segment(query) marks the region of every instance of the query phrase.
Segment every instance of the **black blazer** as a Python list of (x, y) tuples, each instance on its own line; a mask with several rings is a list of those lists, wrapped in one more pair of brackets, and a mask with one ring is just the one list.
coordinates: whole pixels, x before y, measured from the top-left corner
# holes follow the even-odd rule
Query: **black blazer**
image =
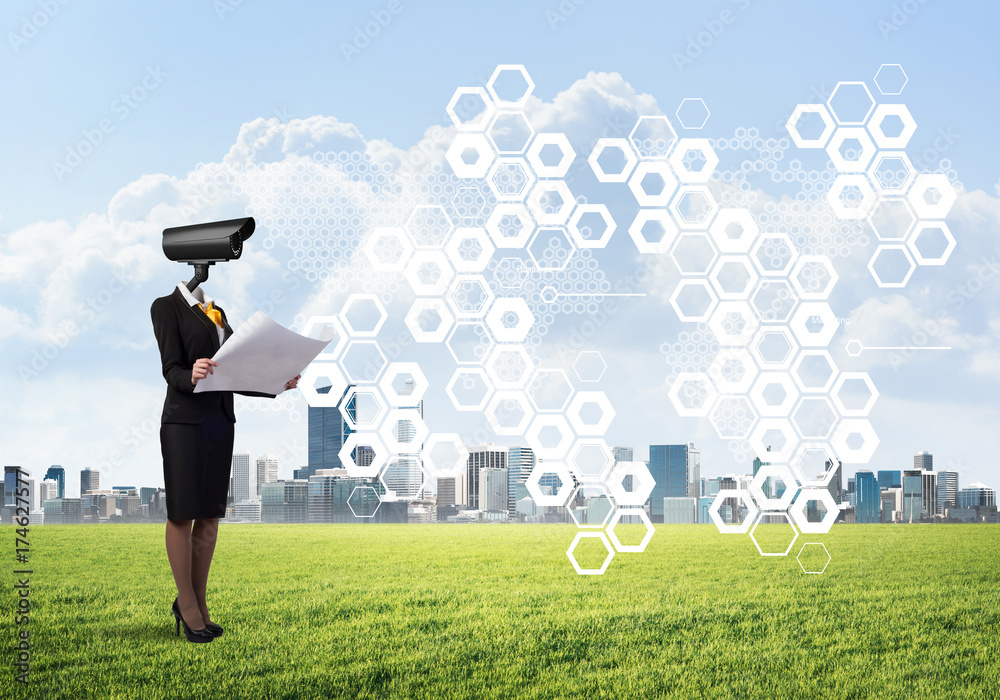
[[(197, 359), (213, 357), (220, 347), (216, 324), (199, 308), (191, 306), (176, 287), (171, 295), (155, 299), (150, 310), (153, 328), (161, 356), (162, 372), (168, 386), (160, 423), (200, 423), (211, 414), (221, 410), (228, 420), (235, 422), (232, 391), (215, 391), (195, 393), (191, 380), (193, 364)], [(224, 343), (233, 333), (222, 308), (214, 306), (221, 314), (224, 330)], [(239, 393), (243, 395), (274, 398), (275, 395), (248, 391)]]

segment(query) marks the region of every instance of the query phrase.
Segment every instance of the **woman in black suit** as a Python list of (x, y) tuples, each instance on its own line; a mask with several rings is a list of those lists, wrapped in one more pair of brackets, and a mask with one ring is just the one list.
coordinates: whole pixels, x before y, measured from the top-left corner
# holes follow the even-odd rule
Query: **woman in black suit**
[[(225, 516), (232, 461), (234, 433), (233, 391), (194, 392), (195, 385), (218, 365), (210, 359), (233, 333), (223, 310), (197, 286), (192, 292), (182, 281), (171, 295), (155, 299), (151, 307), (151, 318), (161, 357), (163, 375), (168, 385), (161, 420), (160, 436), (167, 509), (166, 548), (178, 594), (173, 606), (178, 635), (182, 622), (188, 642), (207, 642), (222, 634), (222, 628), (211, 622), (206, 600), (208, 574), (215, 548), (219, 518)], [(298, 376), (285, 384), (285, 390), (296, 388)], [(235, 392), (251, 396), (275, 396), (254, 392)]]

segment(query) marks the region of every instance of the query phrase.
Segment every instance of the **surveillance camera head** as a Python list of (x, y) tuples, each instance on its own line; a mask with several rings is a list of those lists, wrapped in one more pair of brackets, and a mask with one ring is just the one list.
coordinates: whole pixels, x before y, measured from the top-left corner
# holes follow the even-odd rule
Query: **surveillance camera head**
[(170, 228), (163, 230), (162, 249), (168, 259), (193, 265), (195, 269), (195, 276), (187, 285), (191, 291), (208, 278), (208, 266), (216, 263), (239, 259), (243, 249), (243, 241), (249, 238), (255, 230), (255, 220), (251, 217)]

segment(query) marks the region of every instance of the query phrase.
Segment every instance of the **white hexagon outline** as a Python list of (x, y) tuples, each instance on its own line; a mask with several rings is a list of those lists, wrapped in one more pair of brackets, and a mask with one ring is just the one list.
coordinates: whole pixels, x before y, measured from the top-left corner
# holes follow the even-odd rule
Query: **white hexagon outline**
[[(762, 371), (757, 376), (748, 394), (749, 400), (762, 418), (789, 418), (792, 409), (798, 401), (800, 393), (797, 386), (785, 371)], [(780, 404), (773, 406), (767, 403), (763, 394), (766, 388), (776, 384), (785, 389), (785, 397)]]
[[(796, 559), (796, 560), (804, 574), (823, 574), (828, 566), (832, 559), (827, 549), (823, 543), (807, 542), (802, 545)], [(801, 555), (806, 546), (810, 546), (811, 545), (817, 545), (822, 547), (827, 556), (827, 561), (822, 570), (818, 571), (806, 571), (805, 567), (800, 560)]]
[[(442, 298), (416, 298), (405, 316), (404, 321), (414, 338), (415, 342), (436, 343), (443, 342), (451, 330), (455, 320), (450, 310)], [(420, 326), (418, 318), (424, 310), (432, 310), (438, 313), (441, 320), (439, 327), (433, 331), (426, 331)]]
[[(387, 367), (379, 383), (379, 388), (391, 407), (404, 407), (404, 400), (412, 405), (418, 404), (423, 398), (429, 386), (428, 380), (417, 362), (409, 362), (393, 361)], [(393, 386), (395, 379), (403, 374), (408, 374), (413, 378), (415, 387), (413, 394), (403, 395), (398, 393)]]
[[(721, 489), (710, 506), (709, 511), (710, 518), (716, 526), (721, 534), (746, 534), (756, 521), (759, 511), (749, 491), (742, 489)], [(727, 524), (722, 521), (719, 511), (724, 501), (731, 498), (743, 501), (747, 508), (747, 518), (742, 524)]]
[[(905, 86), (908, 82), (908, 77), (904, 70), (900, 64), (881, 64), (879, 69), (873, 79), (874, 82), (882, 95), (900, 95)], [(903, 84), (897, 92), (886, 92), (878, 82), (878, 77), (882, 70), (887, 67), (891, 67), (892, 66), (898, 67), (904, 78)]]
[[(871, 114), (875, 106), (876, 102), (866, 84), (862, 81), (839, 81), (826, 101), (826, 105), (837, 123), (843, 125), (863, 125)], [(838, 118), (836, 113), (831, 104), (835, 96), (837, 91), (843, 85), (861, 85), (867, 94), (871, 104), (867, 112), (861, 121), (842, 121)]]
[[(830, 439), (836, 425), (840, 418), (836, 409), (828, 396), (816, 393), (801, 396), (796, 405), (789, 414), (789, 420), (803, 441), (810, 441), (812, 442), (826, 440)], [(806, 401), (813, 402), (825, 402), (832, 416), (832, 422), (824, 436), (806, 435), (802, 427), (798, 425), (795, 417)]]
[[(536, 174), (540, 178), (561, 178), (566, 175), (576, 156), (575, 152), (565, 134), (560, 132), (539, 132), (535, 136), (527, 151), (526, 158)], [(547, 146), (555, 146), (560, 149), (562, 156), (558, 164), (552, 166), (546, 165), (541, 159), (541, 151)]]
[[(702, 129), (710, 116), (711, 113), (703, 98), (689, 98), (683, 98), (675, 111), (675, 116), (678, 120), (678, 121), (685, 130), (698, 130)], [(687, 102), (700, 102), (705, 111), (705, 117), (699, 126), (690, 126), (686, 125), (680, 115), (681, 110)]]
[[(791, 317), (793, 311), (801, 299), (790, 280), (770, 276), (759, 278), (747, 301), (753, 313), (758, 319), (761, 324), (771, 324), (786, 323)], [(784, 318), (777, 318), (777, 310), (772, 303), (769, 309), (758, 306), (757, 299), (758, 295), (764, 291), (765, 286), (770, 287), (783, 286), (788, 293), (788, 297), (783, 298), (789, 302), (789, 306)], [(771, 311), (775, 312), (775, 318), (763, 318)], [(780, 292), (777, 296), (781, 296)]]
[[(533, 81), (523, 65), (519, 64), (498, 64), (487, 83), (487, 90), (497, 105), (504, 106), (513, 106), (518, 108), (523, 107), (535, 86)], [(519, 71), (526, 82), (526, 92), (517, 101), (501, 100), (494, 89), (494, 83), (503, 71)]]
[[(707, 372), (679, 372), (676, 377), (668, 392), (668, 396), (679, 416), (686, 417), (706, 417), (713, 407), (718, 395), (718, 391)], [(705, 386), (707, 395), (701, 407), (690, 408), (682, 404), (679, 394), (685, 383), (699, 381)]]
[[(799, 257), (799, 253), (793, 244), (787, 233), (769, 232), (760, 235), (751, 247), (750, 254), (751, 260), (757, 267), (763, 277), (779, 277), (786, 276), (792, 268)], [(759, 258), (760, 250), (767, 240), (781, 239), (786, 245), (791, 253), (787, 262), (783, 268), (779, 270), (773, 270), (765, 269)]]
[[(839, 278), (838, 274), (829, 257), (825, 255), (803, 255), (798, 256), (790, 274), (790, 281), (801, 299), (810, 301), (825, 300), (829, 297)], [(805, 266), (811, 263), (819, 263), (827, 270), (829, 281), (826, 287), (818, 292), (810, 292), (805, 289), (798, 278)]]
[[(578, 528), (586, 530), (604, 529), (611, 519), (617, 506), (605, 485), (599, 482), (588, 482), (579, 484), (575, 487), (573, 493), (568, 500), (566, 508), (572, 521)], [(576, 497), (577, 493), (584, 489), (600, 489), (604, 494), (611, 505), (611, 509), (600, 524), (580, 523), (574, 514), (574, 510), (571, 505)]]
[[(623, 183), (627, 181), (638, 160), (629, 140), (622, 138), (599, 138), (588, 158), (588, 162), (599, 183)], [(606, 148), (617, 148), (621, 150), (625, 160), (622, 171), (618, 173), (605, 173), (598, 160)]]
[[(669, 159), (670, 165), (676, 173), (679, 180), (684, 183), (706, 183), (710, 180), (719, 161), (718, 157), (713, 148), (709, 139), (705, 138), (682, 138), (677, 142)], [(696, 171), (689, 170), (683, 162), (688, 152), (693, 150), (700, 151), (705, 159), (704, 167)]]
[[(823, 348), (828, 347), (833, 337), (839, 329), (839, 320), (827, 302), (819, 302), (807, 301), (801, 303), (795, 311), (789, 325), (801, 348)], [(823, 327), (817, 332), (811, 332), (808, 327), (809, 319), (815, 316), (821, 317)]]
[[(774, 462), (788, 462), (798, 445), (799, 439), (797, 433), (787, 418), (772, 418), (762, 417), (752, 431), (748, 439), (752, 448), (758, 454), (768, 453), (768, 458)], [(772, 445), (765, 445), (763, 441), (764, 435), (771, 430), (778, 430), (787, 438), (784, 447), (776, 451)]]
[[(922, 173), (916, 177), (907, 197), (919, 217), (923, 219), (945, 219), (957, 198), (957, 193), (946, 175), (942, 173)], [(928, 203), (925, 198), (926, 191), (931, 188), (937, 189), (940, 194), (940, 200), (933, 204)]]
[[(788, 465), (776, 463), (763, 463), (748, 485), (748, 489), (761, 511), (779, 511), (786, 510), (793, 500), (799, 489), (799, 481)], [(765, 479), (774, 477), (782, 480), (785, 485), (785, 489), (782, 495), (777, 498), (768, 497), (764, 492), (762, 487)]]
[[(465, 360), (460, 359), (451, 344), (455, 334), (456, 334), (461, 326), (478, 326), (482, 329), (486, 336), (489, 346), (492, 347), (493, 343), (485, 323), (481, 320), (460, 321), (456, 321), (445, 340), (445, 344), (447, 348), (457, 364), (465, 366), (478, 365), (482, 365), (483, 359)], [(488, 355), (488, 348), (483, 356)]]
[[(302, 371), (298, 386), (304, 395), (309, 406), (316, 407), (336, 407), (347, 388), (349, 384), (338, 362), (330, 361), (326, 362), (320, 361), (314, 361)], [(321, 394), (317, 392), (314, 383), (320, 377), (330, 378), (332, 387), (329, 393)]]
[[(904, 150), (880, 150), (876, 155), (867, 171), (877, 193), (884, 196), (903, 195), (907, 190), (916, 177), (916, 170)], [(885, 187), (877, 175), (878, 168), (881, 163), (890, 158), (901, 160), (908, 170), (908, 175), (899, 187)]]
[[(482, 319), (486, 314), (488, 309), (495, 299), (495, 294), (482, 274), (463, 274), (455, 275), (444, 297), (452, 310), (456, 319), (462, 321)], [(474, 282), (483, 290), (484, 300), (481, 306), (476, 310), (471, 312), (462, 310), (454, 297), (460, 284)]]
[[(709, 279), (716, 291), (720, 301), (747, 301), (755, 289), (759, 276), (755, 267), (746, 255), (720, 255), (709, 274)], [(748, 282), (742, 292), (728, 292), (724, 290), (722, 285), (718, 278), (724, 267), (730, 264), (737, 264), (743, 266), (748, 273)]]
[[(566, 505), (571, 494), (575, 492), (575, 479), (568, 465), (562, 462), (554, 461), (547, 461), (543, 464), (539, 463), (533, 468), (525, 483), (528, 490), (536, 505), (543, 508), (550, 507), (556, 507), (560, 508)], [(543, 475), (550, 473), (556, 475), (561, 483), (559, 490), (552, 494), (545, 494), (541, 492), (539, 482)]]
[(791, 528), (793, 533), (793, 537), (784, 553), (774, 552), (765, 553), (760, 546), (754, 535), (756, 529), (763, 521), (765, 517), (760, 517), (754, 525), (750, 532), (750, 537), (761, 556), (787, 556), (791, 550), (798, 538), (800, 533), (795, 527), (787, 512), (772, 512), (764, 511), (761, 516), (776, 515), (784, 517)]
[[(617, 228), (617, 224), (604, 204), (581, 204), (576, 207), (569, 221), (568, 229), (573, 240), (579, 248), (602, 248), (606, 246), (608, 241)], [(606, 228), (602, 235), (596, 239), (586, 239), (578, 228), (581, 217), (589, 213), (595, 213), (600, 215), (605, 222)]]
[[(583, 484), (592, 486), (600, 483), (603, 487), (615, 464), (613, 450), (602, 437), (585, 436), (579, 438), (574, 441), (568, 452), (568, 463), (575, 474), (579, 476)], [(581, 466), (577, 459), (581, 449), (595, 445), (606, 457), (604, 466), (598, 475), (585, 473), (580, 467)], [(609, 491), (605, 489), (609, 495)]]
[[(799, 148), (824, 148), (833, 132), (836, 126), (832, 117), (824, 104), (798, 104), (789, 117), (785, 126), (795, 145)], [(814, 139), (806, 139), (799, 134), (797, 127), (798, 121), (804, 113), (811, 113), (818, 114), (824, 123), (824, 128), (819, 136)]]
[[(613, 558), (614, 554), (614, 550), (603, 531), (578, 531), (567, 552), (567, 556), (572, 564), (578, 575), (603, 575)], [(586, 538), (598, 538), (605, 546), (609, 554), (599, 569), (583, 569), (576, 560), (573, 553), (580, 540)]]
[[(833, 449), (840, 462), (867, 464), (870, 460), (878, 446), (880, 441), (869, 420), (865, 418), (843, 418), (840, 422), (830, 440)], [(846, 441), (849, 435), (855, 433), (861, 433), (864, 443), (859, 449), (853, 449), (848, 446)]]
[[(528, 426), (534, 418), (536, 412), (522, 390), (499, 390), (494, 392), (484, 412), (486, 419), (497, 435), (504, 435), (523, 436)], [(501, 402), (510, 400), (517, 401), (524, 410), (523, 415), (516, 426), (504, 426), (500, 424), (496, 416), (496, 412)]]
[[(524, 437), (535, 452), (537, 458), (546, 461), (565, 461), (574, 440), (573, 431), (565, 417), (557, 413), (536, 413)], [(539, 442), (540, 432), (547, 427), (552, 427), (560, 431), (562, 438), (555, 447), (546, 447)]]
[(332, 350), (325, 350), (315, 357), (313, 361), (329, 360), (334, 361), (338, 359), (347, 342), (347, 336), (337, 316), (310, 316), (302, 330), (301, 335), (311, 338), (317, 324), (328, 325), (333, 326), (335, 334)]
[[(721, 349), (714, 359), (708, 370), (708, 374), (713, 380), (719, 394), (728, 396), (746, 394), (750, 389), (760, 371), (744, 345), (743, 347), (725, 348)], [(737, 361), (744, 366), (744, 376), (737, 382), (724, 381), (722, 366), (731, 360)]]
[[(595, 382), (600, 381), (607, 369), (607, 365), (599, 351), (582, 351), (579, 352), (576, 360), (574, 361), (573, 366), (574, 372), (581, 382)], [(604, 368), (596, 379), (585, 379), (581, 376), (579, 371), (576, 366), (582, 358), (583, 354), (596, 354)]]
[[(408, 261), (415, 249), (413, 244), (403, 227), (375, 227), (370, 232), (366, 239), (364, 246), (364, 251), (374, 270), (381, 272), (400, 272), (404, 270)], [(398, 260), (388, 263), (381, 261), (376, 254), (376, 248), (379, 241), (389, 237), (396, 238), (403, 248), (403, 252)]]
[[(496, 249), (489, 235), (485, 229), (477, 227), (457, 227), (445, 247), (445, 251), (453, 266), (458, 272), (467, 273), (481, 272), (486, 269)], [(466, 240), (475, 240), (480, 246), (480, 254), (474, 260), (465, 260), (461, 255), (460, 251), (461, 245)]]
[[(795, 381), (800, 391), (804, 394), (809, 394), (824, 393), (828, 392), (835, 382), (838, 375), (839, 371), (829, 351), (825, 349), (810, 348), (808, 349), (803, 349), (797, 356), (790, 370), (790, 373)], [(818, 388), (806, 387), (798, 371), (806, 357), (821, 355), (826, 359), (833, 371), (822, 387)]]
[[(428, 475), (435, 478), (447, 478), (460, 476), (466, 474), (469, 451), (465, 446), (462, 437), (455, 433), (432, 433), (424, 444), (420, 454)], [(457, 456), (454, 464), (450, 470), (441, 468), (432, 458), (432, 454), (437, 445), (443, 443), (450, 443), (456, 448)]]
[[(863, 173), (839, 173), (825, 198), (838, 218), (846, 220), (858, 220), (866, 218), (877, 199), (877, 195)], [(841, 198), (844, 189), (851, 186), (857, 187), (863, 196), (857, 207), (846, 207)]]
[[(350, 476), (360, 478), (377, 478), (388, 461), (387, 451), (376, 432), (353, 432), (345, 440), (339, 453), (340, 461)], [(364, 467), (357, 466), (350, 453), (359, 446), (366, 446), (372, 448), (374, 455), (372, 463)]]
[[(670, 297), (670, 303), (681, 321), (696, 322), (705, 322), (709, 319), (717, 304), (719, 303), (718, 298), (709, 282), (705, 279), (699, 278), (697, 279), (682, 279)], [(695, 316), (689, 316), (683, 313), (677, 304), (677, 300), (684, 289), (690, 286), (700, 286), (707, 291), (711, 299), (708, 307), (703, 314)]]
[[(717, 435), (722, 439), (735, 440), (746, 440), (754, 426), (759, 418), (752, 404), (745, 395), (735, 394), (732, 393), (726, 394), (721, 393), (708, 417), (710, 422), (715, 430)], [(725, 426), (720, 427), (715, 418), (715, 411), (721, 407), (724, 402), (742, 402), (749, 413), (749, 423), (737, 431), (735, 429)], [(723, 428), (730, 432), (724, 434)]]
[[(841, 468), (842, 462), (837, 457), (830, 443), (826, 441), (807, 440), (800, 443), (794, 451), (793, 456), (788, 461), (793, 473), (798, 478), (802, 488), (827, 488), (837, 470)], [(821, 478), (807, 478), (802, 469), (800, 462), (807, 451), (820, 451), (824, 452), (832, 466), (824, 472)]]
[[(609, 399), (604, 391), (576, 391), (567, 410), (567, 415), (577, 435), (582, 436), (603, 436), (613, 420), (616, 413)], [(580, 413), (584, 406), (590, 403), (595, 403), (601, 408), (602, 416), (596, 424), (585, 423)]]
[[(670, 258), (682, 276), (704, 276), (708, 273), (717, 260), (720, 254), (716, 244), (712, 236), (703, 231), (684, 231), (676, 234), (669, 251)], [(712, 252), (712, 256), (706, 269), (693, 271), (685, 271), (678, 260), (677, 253), (677, 249), (685, 237), (702, 238), (707, 242)]]
[[(644, 551), (655, 531), (655, 530), (648, 516), (643, 508), (627, 508), (617, 507), (606, 529), (609, 538), (618, 553), (640, 553)], [(642, 521), (646, 528), (646, 532), (639, 545), (623, 545), (616, 536), (614, 529), (620, 524), (620, 520), (624, 517), (633, 515), (638, 516)]]
[[(418, 407), (393, 407), (388, 411), (380, 428), (380, 436), (387, 450), (393, 455), (415, 455), (421, 452), (422, 446), (430, 434), (429, 430)], [(395, 433), (397, 423), (402, 420), (410, 421), (415, 432), (414, 438), (408, 442), (400, 442)]]
[[(502, 156), (496, 158), (492, 164), (486, 177), (487, 183), (494, 196), (498, 202), (523, 202), (537, 179), (527, 162), (520, 157)], [(526, 182), (522, 190), (512, 194), (501, 192), (494, 180), (500, 168), (508, 165), (516, 165), (524, 172)], [(498, 247), (506, 247), (498, 245)]]
[[(446, 393), (450, 398), (455, 409), (461, 412), (483, 411), (495, 391), (489, 377), (483, 368), (466, 365), (456, 368), (448, 382), (445, 389)], [(462, 404), (454, 393), (453, 388), (455, 384), (459, 381), (460, 376), (466, 376), (468, 375), (478, 375), (482, 380), (486, 390), (478, 404)]]
[[(338, 316), (343, 326), (352, 338), (375, 338), (388, 318), (388, 314), (384, 306), (379, 298), (376, 294), (362, 293), (352, 293), (348, 297), (341, 309)], [(372, 330), (357, 330), (350, 323), (347, 315), (351, 306), (358, 301), (368, 301), (373, 302), (379, 314), (379, 319)]]
[(655, 120), (664, 122), (673, 137), (667, 149), (668, 154), (677, 139), (677, 134), (669, 120), (665, 115), (645, 115), (638, 118), (629, 135), (628, 139), (632, 146), (635, 152), (641, 160), (655, 160), (664, 158), (667, 156), (643, 156), (638, 145), (635, 140), (635, 133), (644, 120)]
[[(472, 178), (478, 179), (484, 177), (492, 164), (496, 154), (490, 141), (481, 133), (467, 133), (456, 134), (445, 155), (447, 161), (451, 167), (456, 177), (463, 179)], [(476, 152), (477, 157), (474, 163), (467, 163), (464, 158), (465, 152), (471, 148)]]
[[(752, 245), (757, 238), (759, 229), (749, 210), (738, 208), (720, 208), (709, 230), (720, 252), (737, 254), (749, 252)], [(730, 238), (726, 230), (733, 223), (741, 224), (743, 230), (740, 236), (735, 239)]]
[[(628, 230), (630, 236), (633, 240), (639, 252), (645, 254), (668, 253), (676, 238), (679, 230), (673, 218), (663, 209), (640, 209)], [(647, 241), (641, 232), (645, 224), (654, 220), (659, 222), (663, 227), (664, 231), (663, 236), (659, 241), (653, 242)]]
[[(370, 339), (363, 339), (351, 340), (347, 345), (339, 361), (345, 379), (351, 384), (375, 384), (388, 364), (388, 359), (377, 340)], [(367, 379), (360, 379), (352, 377), (345, 363), (348, 354), (354, 346), (363, 345), (373, 345), (383, 360), (381, 367), (374, 377)]]
[[(483, 364), (492, 381), (495, 388), (505, 390), (519, 390), (525, 387), (534, 370), (534, 363), (525, 346), (517, 343), (497, 343), (492, 348)], [(500, 354), (512, 352), (519, 355), (525, 364), (526, 369), (519, 382), (503, 381), (495, 370), (495, 362)]]
[[(877, 151), (876, 146), (864, 128), (860, 127), (839, 127), (834, 134), (826, 148), (827, 153), (838, 172), (843, 173), (864, 173)], [(847, 160), (839, 150), (847, 139), (853, 139), (858, 141), (861, 147), (861, 152), (855, 160)]]
[[(342, 403), (345, 409), (341, 413), (341, 418), (352, 432), (368, 432), (375, 431), (389, 410), (389, 405), (374, 384), (351, 384), (343, 395)], [(372, 420), (361, 424), (355, 419), (351, 419), (346, 408), (352, 399), (360, 394), (372, 396), (378, 407)]]
[[(677, 190), (669, 206), (670, 211), (679, 227), (684, 230), (708, 230), (719, 208), (717, 202), (708, 187), (704, 185), (683, 184)], [(695, 221), (689, 221), (682, 216), (678, 209), (679, 202), (688, 195), (697, 193), (703, 195), (709, 204), (709, 212), (703, 220)]]
[[(879, 392), (867, 372), (844, 372), (839, 375), (831, 392), (831, 397), (838, 411), (842, 416), (849, 417), (865, 417), (870, 413), (879, 396)], [(865, 383), (871, 394), (864, 407), (857, 409), (848, 408), (841, 399), (839, 393), (843, 388), (845, 382), (850, 379), (861, 380)]]
[[(800, 348), (797, 340), (794, 334), (788, 326), (780, 325), (760, 326), (751, 341), (749, 347), (751, 355), (763, 370), (786, 370), (790, 368), (793, 361)], [(757, 349), (764, 336), (775, 333), (783, 335), (787, 340), (789, 347), (788, 355), (780, 364), (767, 361)]]
[[(821, 534), (829, 532), (840, 513), (840, 507), (830, 492), (825, 488), (803, 487), (789, 510), (789, 512), (802, 534)], [(810, 501), (821, 501), (826, 507), (827, 511), (818, 523), (809, 522), (805, 512), (807, 505)]]
[[(939, 266), (945, 264), (956, 246), (956, 241), (945, 221), (927, 221), (919, 221), (907, 239), (907, 245), (911, 251), (915, 262), (920, 265), (931, 266)], [(925, 258), (916, 245), (917, 240), (922, 232), (932, 228), (940, 229), (947, 242), (945, 249), (939, 257), (933, 258)]]
[[(916, 129), (916, 123), (905, 104), (892, 104), (884, 103), (878, 105), (868, 124), (868, 128), (879, 148), (904, 150)], [(887, 136), (882, 129), (882, 123), (887, 116), (897, 116), (903, 125), (899, 135), (894, 137)]]
[[(666, 207), (679, 184), (666, 161), (658, 160), (641, 160), (628, 178), (628, 186), (640, 207)], [(649, 174), (655, 174), (660, 176), (663, 182), (663, 189), (657, 194), (648, 194), (642, 186), (642, 182)]]
[(447, 223), (449, 237), (454, 228), (454, 225), (447, 213), (444, 206), (438, 205), (416, 205), (407, 220), (404, 226), (405, 230), (411, 234), (411, 238), (419, 252), (419, 249), (436, 251), (437, 244), (421, 245), (417, 242), (415, 237), (411, 228), (414, 218), (420, 210), (437, 210)]
[[(916, 268), (916, 264), (906, 244), (889, 244), (881, 243), (878, 246), (867, 266), (878, 287), (883, 288), (901, 288), (905, 287)], [(909, 263), (909, 270), (900, 282), (887, 282), (883, 281), (874, 268), (875, 261), (883, 252), (889, 250), (900, 250)]]
[[(524, 154), (535, 134), (535, 131), (527, 117), (523, 111), (518, 110), (498, 109), (494, 113), (487, 128), (484, 131), (489, 144), (496, 153), (502, 156), (518, 156)], [(521, 149), (514, 151), (509, 151), (501, 150), (491, 132), (499, 119), (505, 116), (520, 116), (531, 133)]]
[[(566, 224), (576, 203), (575, 198), (564, 180), (557, 179), (541, 180), (536, 182), (527, 199), (527, 205), (536, 222), (540, 225), (554, 225), (561, 226)], [(540, 200), (543, 195), (550, 192), (556, 192), (564, 202), (555, 213), (547, 213), (542, 207)]]
[[(917, 221), (917, 216), (908, 200), (904, 197), (880, 197), (878, 201), (873, 206), (867, 217), (868, 222), (879, 241), (894, 242), (903, 241), (912, 231)], [(893, 204), (900, 203), (911, 217), (911, 223), (909, 228), (905, 234), (901, 237), (889, 235), (888, 231), (883, 234), (876, 225), (873, 219), (874, 215), (881, 204)]]
[[(446, 111), (456, 128), (460, 131), (480, 131), (489, 121), (495, 108), (494, 102), (483, 87), (460, 87), (455, 92), (446, 107)], [(454, 110), (460, 98), (467, 94), (477, 94), (484, 102), (484, 111), (475, 122), (462, 122)]]
[[(620, 506), (643, 506), (650, 496), (655, 485), (655, 481), (645, 462), (639, 461), (621, 461), (614, 464), (608, 476), (607, 486), (615, 501)], [(633, 488), (631, 492), (625, 490), (623, 484), (626, 476), (633, 476)]]
[[(537, 366), (532, 372), (524, 393), (529, 400), (535, 411), (549, 413), (554, 411), (565, 412), (570, 403), (575, 392), (571, 381), (566, 373), (562, 368)], [(561, 375), (566, 385), (570, 389), (569, 393), (561, 406), (557, 408), (540, 408), (529, 393), (534, 380), (540, 375), (549, 373)]]
[[(496, 340), (501, 343), (520, 343), (525, 340), (535, 320), (534, 316), (524, 299), (517, 297), (497, 297), (486, 316), (486, 323)], [(512, 328), (507, 328), (503, 322), (503, 316), (509, 312), (513, 312), (518, 318), (517, 324)]]
[[(381, 505), (382, 501), (376, 489), (370, 485), (361, 485), (354, 488), (346, 501), (352, 514), (355, 518), (373, 518)], [(355, 512), (351, 503), (351, 499), (353, 496), (359, 489), (370, 489), (375, 493), (378, 503), (373, 511), (371, 515), (359, 515)]]
[[(414, 292), (418, 296), (442, 296), (454, 277), (455, 273), (446, 254), (441, 249), (424, 249), (415, 252), (405, 270), (404, 275)], [(427, 262), (435, 265), (440, 273), (438, 280), (432, 283), (424, 283), (418, 275), (419, 268)]]
[[(553, 225), (541, 225), (535, 228), (531, 238), (525, 248), (528, 253), (530, 260), (534, 263), (536, 270), (548, 273), (565, 271), (576, 250), (573, 237), (566, 227)], [(545, 265), (536, 257), (533, 248), (538, 238), (542, 235), (543, 231), (563, 233), (566, 241), (569, 245), (570, 251), (560, 265), (555, 266)]]
[[(534, 228), (534, 223), (526, 207), (521, 203), (498, 203), (488, 218), (486, 225), (486, 230), (490, 235), (497, 249), (516, 249), (523, 248)], [(505, 216), (512, 216), (517, 218), (521, 223), (520, 229), (517, 236), (512, 237), (504, 236), (499, 229), (500, 219)]]

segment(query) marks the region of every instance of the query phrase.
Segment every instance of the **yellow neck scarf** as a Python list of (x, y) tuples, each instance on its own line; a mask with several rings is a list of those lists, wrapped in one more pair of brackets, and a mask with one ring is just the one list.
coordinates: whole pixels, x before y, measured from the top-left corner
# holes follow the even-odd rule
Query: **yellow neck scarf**
[(213, 307), (213, 302), (209, 302), (207, 307), (201, 304), (198, 305), (212, 321), (220, 327), (224, 327), (223, 325), (221, 312)]

